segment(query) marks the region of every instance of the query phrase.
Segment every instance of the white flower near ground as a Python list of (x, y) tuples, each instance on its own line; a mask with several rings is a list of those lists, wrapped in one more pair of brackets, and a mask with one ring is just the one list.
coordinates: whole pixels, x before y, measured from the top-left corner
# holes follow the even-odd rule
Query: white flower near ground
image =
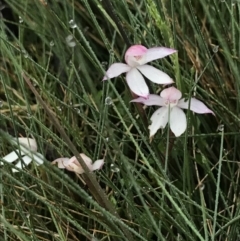
[[(83, 168), (82, 167), (75, 156), (74, 156), (70, 158), (65, 157), (59, 158), (53, 161), (52, 164), (57, 164), (59, 169), (67, 169), (68, 171), (72, 171), (79, 174), (83, 174), (84, 172)], [(80, 153), (80, 155), (89, 169), (91, 171), (100, 170), (104, 163), (104, 159), (96, 160), (93, 164), (92, 161), (89, 157), (82, 153)]]
[[(29, 138), (13, 138), (12, 143), (17, 146), (17, 148), (2, 158), (5, 161), (9, 163), (17, 162), (15, 166), (19, 168), (19, 169), (23, 169), (26, 165), (27, 166), (33, 161), (38, 165), (39, 165), (43, 164), (44, 160), (44, 156), (41, 154), (37, 152), (37, 144), (35, 139)], [(13, 172), (19, 172), (17, 169), (13, 168), (12, 169)], [(4, 164), (4, 163), (0, 161), (0, 166)]]
[(150, 65), (146, 64), (154, 60), (160, 59), (170, 55), (177, 52), (175, 49), (168, 48), (164, 47), (155, 47), (147, 49), (144, 45), (133, 45), (126, 51), (125, 56), (125, 60), (126, 64), (124, 63), (116, 63), (112, 64), (106, 72), (103, 80), (111, 79), (118, 76), (123, 73), (126, 73), (126, 77), (127, 83), (132, 92), (139, 96), (144, 98), (148, 98), (149, 94), (149, 89), (142, 75), (142, 74), (150, 80), (155, 83), (160, 84), (170, 84), (174, 82), (167, 74), (160, 70)]

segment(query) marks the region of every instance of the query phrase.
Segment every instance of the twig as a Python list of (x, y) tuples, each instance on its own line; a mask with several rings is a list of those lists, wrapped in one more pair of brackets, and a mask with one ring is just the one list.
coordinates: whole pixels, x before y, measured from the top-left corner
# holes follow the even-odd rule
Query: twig
[[(106, 195), (98, 183), (94, 174), (90, 172), (87, 166), (77, 150), (64, 130), (55, 115), (52, 111), (43, 100), (35, 88), (31, 83), (28, 77), (23, 73), (23, 77), (25, 81), (40, 103), (50, 118), (52, 122), (61, 135), (63, 139), (67, 144), (72, 152), (76, 157), (85, 172), (84, 177), (84, 179), (90, 191), (98, 203), (116, 217), (120, 219), (120, 218), (117, 213), (117, 212), (109, 200), (108, 200)], [(119, 224), (120, 227), (123, 233), (125, 234), (129, 241), (133, 241), (133, 238), (131, 234), (123, 225)], [(116, 230), (116, 224), (108, 222), (108, 226), (109, 225)]]

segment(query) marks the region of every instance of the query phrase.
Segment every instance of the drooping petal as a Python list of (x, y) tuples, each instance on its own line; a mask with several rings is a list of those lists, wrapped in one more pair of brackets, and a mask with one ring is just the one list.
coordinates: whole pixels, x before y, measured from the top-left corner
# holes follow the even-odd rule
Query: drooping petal
[(65, 166), (67, 165), (65, 165), (69, 159), (70, 158), (64, 157), (60, 158), (58, 158), (51, 162), (51, 164), (57, 164), (58, 166), (58, 168), (63, 169), (65, 169)]
[[(207, 107), (204, 103), (194, 98), (191, 98), (190, 103), (190, 110), (194, 112), (199, 114), (210, 113), (214, 114), (214, 112)], [(178, 103), (178, 107), (185, 109), (188, 109), (189, 105), (189, 100), (184, 101), (184, 99), (181, 99)]]
[(110, 79), (118, 76), (123, 73), (128, 72), (131, 68), (131, 67), (123, 63), (115, 63), (111, 65), (107, 71), (103, 79), (104, 80)]
[(76, 173), (80, 174), (84, 173), (84, 171), (81, 165), (79, 165), (77, 159), (76, 160), (76, 161), (71, 163), (66, 166), (66, 169), (70, 171), (72, 171)]
[[(84, 173), (84, 170), (81, 165), (78, 161), (76, 157), (74, 155), (72, 158), (71, 157), (67, 163), (66, 168), (66, 169), (72, 171), (76, 172), (76, 173), (80, 174)], [(91, 172), (92, 170), (92, 160), (87, 156), (83, 153), (80, 153), (80, 155), (85, 163), (89, 169)]]
[(186, 129), (187, 125), (186, 116), (184, 112), (179, 108), (176, 106), (174, 107), (173, 107), (170, 113), (170, 128), (176, 137), (180, 136)]
[[(69, 171), (76, 172), (74, 173), (82, 174), (85, 172), (75, 156), (74, 156), (69, 159), (70, 158), (59, 158), (53, 161), (52, 164), (56, 164), (57, 163), (59, 168), (64, 169), (64, 168)], [(92, 166), (92, 161), (89, 157), (82, 153), (80, 153), (80, 155), (89, 169), (89, 171), (91, 171), (96, 170), (101, 168), (104, 162), (104, 160), (97, 160)]]
[(155, 47), (153, 48), (147, 49), (147, 50), (143, 57), (139, 60), (139, 64), (142, 65), (151, 61), (158, 59), (163, 58), (176, 52), (177, 52), (177, 50), (169, 48), (163, 47)]
[(101, 169), (104, 163), (104, 160), (102, 159), (98, 160), (97, 160), (93, 163), (92, 168), (93, 172), (95, 170), (97, 170)]
[[(32, 160), (33, 159), (28, 156), (25, 156), (20, 159), (22, 160), (19, 160), (15, 166), (19, 168), (19, 169), (23, 169), (23, 167), (28, 166), (31, 162)], [(12, 168), (13, 173), (19, 172), (20, 171), (14, 168)]]
[(132, 67), (134, 67), (141, 64), (140, 63), (141, 59), (143, 58), (147, 51), (147, 48), (145, 46), (141, 45), (133, 45), (126, 51), (125, 56), (125, 60), (128, 65)]
[(161, 98), (159, 95), (151, 94), (150, 94), (146, 100), (146, 98), (140, 97), (136, 99), (131, 100), (130, 102), (134, 102), (143, 103), (145, 105), (150, 106), (155, 105), (160, 106), (164, 106), (165, 104), (165, 99)]
[(71, 157), (66, 163), (65, 168), (70, 171), (76, 172), (76, 173), (80, 174), (84, 173), (84, 171), (82, 167), (75, 156)]
[(182, 97), (182, 93), (177, 89), (174, 87), (170, 87), (165, 89), (160, 93), (160, 96), (166, 100), (178, 100)]
[(92, 159), (87, 156), (83, 153), (80, 153), (80, 155), (88, 167), (92, 166)]
[(18, 148), (18, 145), (20, 150), (15, 150), (20, 153), (19, 154), (19, 156), (21, 152), (21, 155), (26, 154), (32, 151), (33, 152), (35, 152), (37, 149), (37, 144), (35, 140), (36, 139), (28, 138), (13, 138), (12, 142), (16, 145), (17, 145)]
[(126, 76), (126, 78), (128, 85), (132, 92), (139, 96), (141, 96), (145, 98), (147, 98), (149, 94), (149, 91), (148, 86), (147, 86), (143, 77), (137, 69), (134, 68), (128, 72)]
[(153, 82), (159, 84), (169, 84), (174, 82), (167, 74), (162, 71), (161, 71), (154, 67), (149, 65), (140, 65), (142, 66), (137, 66), (137, 69), (140, 70), (141, 73)]
[(158, 129), (162, 128), (166, 128), (165, 127), (168, 121), (168, 107), (162, 107), (160, 108), (154, 112), (150, 119), (152, 122), (150, 126), (148, 127), (150, 131), (150, 139), (153, 135), (154, 136)]

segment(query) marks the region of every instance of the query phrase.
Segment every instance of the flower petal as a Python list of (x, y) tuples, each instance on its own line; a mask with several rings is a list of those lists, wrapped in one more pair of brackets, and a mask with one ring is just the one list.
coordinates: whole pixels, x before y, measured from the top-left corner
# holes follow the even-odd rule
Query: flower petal
[(104, 160), (102, 159), (98, 160), (97, 160), (93, 163), (92, 168), (93, 172), (95, 170), (97, 170), (101, 169), (104, 163)]
[(65, 163), (70, 159), (66, 157), (61, 157), (63, 158), (58, 158), (51, 162), (51, 164), (56, 164), (57, 163), (58, 164), (58, 168), (63, 169), (65, 169)]
[[(76, 172), (76, 173), (80, 174), (84, 173), (84, 170), (81, 165), (78, 161), (76, 157), (74, 156), (71, 158), (70, 158), (66, 164), (66, 169), (72, 171)], [(85, 163), (89, 169), (91, 172), (92, 170), (92, 160), (87, 156), (83, 153), (80, 153), (80, 155)]]
[(133, 102), (142, 103), (145, 105), (150, 106), (155, 105), (160, 106), (164, 106), (165, 104), (165, 99), (161, 98), (159, 95), (151, 94), (150, 94), (147, 99), (142, 97), (136, 98), (138, 99), (134, 99), (129, 102)]
[(107, 71), (103, 79), (104, 80), (110, 79), (118, 76), (123, 73), (128, 72), (131, 68), (131, 67), (123, 63), (115, 63), (111, 65)]
[(153, 113), (150, 120), (152, 121), (151, 125), (148, 127), (150, 131), (150, 138), (155, 135), (155, 134), (159, 128), (165, 128), (166, 125), (168, 121), (168, 107), (161, 107)]
[(81, 174), (85, 172), (82, 167), (83, 166), (81, 166), (77, 164), (78, 162), (76, 158), (76, 162), (71, 163), (68, 165), (66, 167), (67, 170), (72, 171), (76, 173)]
[(141, 73), (153, 82), (159, 84), (169, 84), (174, 82), (167, 74), (162, 71), (161, 71), (154, 67), (149, 65), (144, 65), (140, 66), (137, 66), (137, 69), (141, 71)]
[(80, 153), (80, 155), (88, 167), (92, 166), (92, 159), (87, 156), (83, 153)]
[(64, 166), (67, 170), (72, 171), (80, 174), (84, 173), (84, 171), (80, 164), (75, 156), (74, 156), (69, 159), (65, 161), (64, 159), (63, 164)]
[(174, 87), (170, 87), (165, 89), (160, 93), (160, 96), (166, 100), (178, 100), (182, 97), (182, 93), (177, 89)]
[(176, 137), (180, 136), (186, 129), (187, 125), (186, 116), (184, 112), (179, 108), (175, 106), (175, 107), (172, 108), (170, 115), (170, 128)]
[(33, 152), (37, 151), (37, 144), (35, 139), (31, 138), (23, 138), (19, 137), (21, 138), (14, 138), (16, 141), (17, 144), (17, 140), (15, 139), (19, 139), (18, 140), (21, 145), (23, 145), (28, 148), (32, 151), (35, 151)]
[(163, 47), (156, 47), (148, 49), (144, 55), (144, 58), (143, 58), (138, 62), (142, 65), (151, 61), (158, 59), (163, 58), (176, 52), (177, 52), (177, 50), (169, 48)]
[[(210, 113), (214, 114), (214, 112), (207, 107), (204, 103), (194, 98), (191, 98), (190, 106), (190, 110), (194, 112), (199, 114)], [(181, 99), (178, 103), (178, 107), (185, 109), (188, 109), (189, 105), (189, 100), (184, 101), (184, 99)]]
[[(58, 163), (58, 167), (62, 169), (64, 169), (64, 168), (69, 171), (75, 172), (76, 173), (81, 174), (85, 172), (75, 156), (74, 156), (69, 159), (70, 158), (59, 158), (53, 161), (52, 164), (54, 164)], [(104, 160), (97, 160), (92, 166), (92, 161), (89, 157), (82, 153), (80, 153), (80, 155), (88, 167), (90, 172), (91, 171), (96, 170), (101, 168), (104, 163)]]
[(127, 50), (125, 54), (125, 58), (129, 56), (141, 56), (147, 53), (148, 49), (145, 46), (141, 45), (134, 45), (129, 48)]
[(32, 154), (33, 159), (35, 162), (35, 163), (37, 166), (43, 164), (44, 162), (44, 156), (41, 154), (37, 152), (37, 153)]
[[(15, 166), (19, 168), (19, 169), (23, 169), (23, 167), (28, 166), (31, 162), (32, 160), (33, 159), (28, 156), (25, 156), (20, 159), (22, 160), (19, 160)], [(13, 173), (19, 172), (17, 169), (13, 168), (12, 169)]]
[[(32, 151), (35, 152), (37, 149), (37, 144), (35, 140), (36, 139), (28, 138), (13, 138), (12, 142), (16, 145), (19, 146), (20, 151), (19, 154), (21, 151), (21, 155), (26, 154)], [(17, 149), (16, 151), (18, 152), (19, 150)]]
[(148, 86), (147, 86), (143, 77), (137, 69), (134, 68), (128, 72), (126, 76), (126, 78), (128, 85), (132, 92), (134, 92), (136, 95), (141, 96), (145, 98), (147, 98), (149, 94), (149, 91)]
[(125, 56), (125, 60), (128, 65), (132, 67), (134, 67), (140, 65), (141, 65), (141, 63), (145, 57), (144, 57), (147, 51), (147, 48), (145, 46), (141, 45), (133, 45), (126, 51)]
[[(16, 154), (19, 152), (16, 150), (14, 151), (13, 151), (2, 158), (4, 160), (9, 163), (11, 163), (17, 160), (18, 159), (20, 154)], [(5, 163), (0, 162), (0, 165), (2, 165)]]

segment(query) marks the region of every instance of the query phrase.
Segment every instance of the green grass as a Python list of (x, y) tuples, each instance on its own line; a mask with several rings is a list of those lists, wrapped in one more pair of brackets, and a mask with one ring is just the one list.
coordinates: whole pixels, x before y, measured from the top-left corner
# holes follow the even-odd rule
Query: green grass
[[(45, 156), (45, 163), (38, 167), (32, 164), (17, 173), (12, 173), (10, 164), (5, 163), (1, 168), (0, 203), (0, 240), (39, 240), (74, 241), (79, 240), (174, 241), (178, 240), (193, 241), (233, 241), (240, 240), (239, 173), (239, 120), (240, 89), (239, 80), (240, 31), (239, 27), (240, 1), (197, 1), (183, 0), (179, 1), (151, 0), (79, 0), (49, 1), (47, 5), (41, 0), (6, 0), (7, 7), (3, 10), (0, 25), (0, 125), (1, 158), (16, 148), (10, 142), (11, 137), (32, 136), (36, 139), (39, 152)], [(216, 116), (187, 113), (188, 125), (186, 133), (176, 139), (166, 128), (156, 134), (153, 140), (149, 141), (148, 124), (155, 107), (145, 108), (128, 102), (133, 98), (123, 76), (107, 81), (101, 81), (107, 68), (114, 62), (123, 62), (126, 49), (132, 44), (142, 44), (147, 47), (164, 46), (177, 49), (178, 53), (152, 63), (156, 67), (170, 75), (185, 97), (195, 96), (211, 108)], [(80, 175), (59, 169), (49, 163), (59, 157), (70, 157), (81, 151), (94, 160), (105, 158), (105, 163), (101, 171)], [(152, 93), (159, 93), (163, 87), (147, 81)], [(73, 35), (77, 46), (69, 47), (65, 40), (68, 35)], [(76, 22), (76, 28), (71, 28), (69, 20)], [(112, 104), (106, 105), (105, 98), (111, 98)]]

